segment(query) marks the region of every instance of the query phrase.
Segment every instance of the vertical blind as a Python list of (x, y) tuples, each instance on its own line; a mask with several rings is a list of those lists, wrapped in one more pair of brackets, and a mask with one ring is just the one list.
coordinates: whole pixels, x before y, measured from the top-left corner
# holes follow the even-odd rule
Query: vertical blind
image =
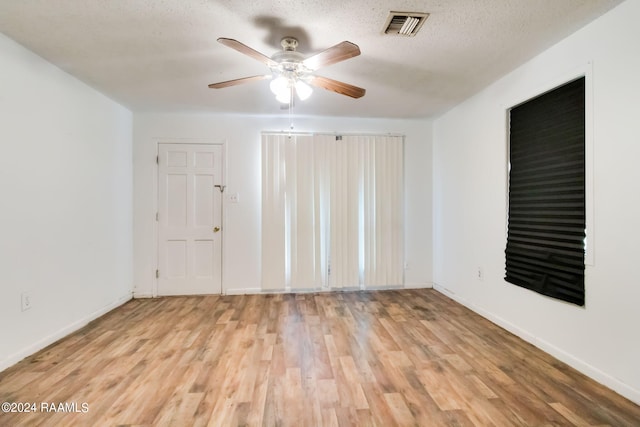
[(506, 281), (527, 288), (542, 294), (580, 305), (584, 305), (585, 197), (585, 78), (580, 78), (511, 109), (510, 114), (510, 152), (508, 233), (506, 251)]
[(309, 289), (401, 285), (403, 281), (403, 138), (398, 136), (358, 136), (262, 134), (262, 280), (264, 289)]

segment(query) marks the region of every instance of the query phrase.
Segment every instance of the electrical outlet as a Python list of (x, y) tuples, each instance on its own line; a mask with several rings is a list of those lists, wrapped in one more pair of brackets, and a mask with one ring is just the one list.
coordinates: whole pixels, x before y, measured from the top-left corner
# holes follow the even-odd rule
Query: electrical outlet
[(482, 267), (478, 266), (477, 269), (477, 278), (479, 281), (483, 281), (483, 271)]
[(25, 292), (21, 294), (21, 307), (22, 311), (25, 311), (30, 309), (32, 304), (31, 296), (29, 292)]
[(233, 193), (229, 195), (229, 202), (235, 204), (239, 202), (239, 194), (237, 193)]

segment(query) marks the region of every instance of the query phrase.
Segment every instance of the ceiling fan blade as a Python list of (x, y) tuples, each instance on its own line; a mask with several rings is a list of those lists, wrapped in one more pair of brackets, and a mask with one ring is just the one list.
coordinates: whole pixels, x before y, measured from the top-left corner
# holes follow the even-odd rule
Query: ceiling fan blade
[(316, 70), (321, 67), (327, 66), (360, 55), (360, 50), (357, 45), (348, 41), (344, 41), (340, 43), (304, 60), (303, 63), (306, 67), (312, 70)]
[(270, 58), (263, 54), (257, 51), (234, 39), (223, 38), (219, 38), (216, 40), (220, 43), (237, 51), (253, 58), (265, 64), (270, 67), (277, 66), (277, 63)]
[(269, 75), (258, 75), (254, 76), (236, 79), (217, 83), (209, 84), (208, 87), (211, 88), (218, 89), (237, 85), (266, 79), (269, 79), (273, 76)]
[(309, 83), (315, 86), (331, 91), (354, 98), (359, 98), (365, 95), (366, 91), (365, 89), (358, 87), (342, 82), (324, 77), (314, 76)]

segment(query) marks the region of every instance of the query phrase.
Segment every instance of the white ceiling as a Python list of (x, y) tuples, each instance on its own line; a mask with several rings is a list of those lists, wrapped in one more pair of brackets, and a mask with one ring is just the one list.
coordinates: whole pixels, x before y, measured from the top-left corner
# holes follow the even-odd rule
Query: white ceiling
[[(216, 42), (217, 37), (233, 38), (269, 56), (280, 49), (279, 40), (285, 36), (296, 36), (300, 43), (298, 50), (305, 54), (316, 53), (344, 40), (356, 43), (363, 52), (360, 56), (320, 69), (317, 74), (366, 88), (367, 92), (363, 98), (353, 99), (317, 88), (309, 100), (296, 103), (294, 113), (305, 115), (406, 118), (438, 115), (621, 2), (617, 0), (326, 0), (218, 0), (0, 0), (0, 31), (113, 99), (135, 111), (186, 111), (258, 114), (281, 114), (282, 110), (264, 81), (215, 90), (207, 87), (209, 83), (268, 73), (265, 65)], [(386, 18), (391, 10), (431, 13), (421, 31), (414, 38), (383, 35)]]

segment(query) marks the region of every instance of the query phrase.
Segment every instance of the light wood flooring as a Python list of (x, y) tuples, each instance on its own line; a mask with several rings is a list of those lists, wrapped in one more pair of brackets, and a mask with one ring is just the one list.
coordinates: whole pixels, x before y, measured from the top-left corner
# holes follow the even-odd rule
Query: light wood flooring
[(80, 412), (86, 402), (87, 413), (0, 413), (0, 426), (131, 425), (170, 426), (394, 426), (640, 426), (640, 407), (625, 399), (435, 291), (423, 290), (233, 296), (206, 296), (132, 300), (70, 336), (0, 373), (0, 402), (72, 403)]

